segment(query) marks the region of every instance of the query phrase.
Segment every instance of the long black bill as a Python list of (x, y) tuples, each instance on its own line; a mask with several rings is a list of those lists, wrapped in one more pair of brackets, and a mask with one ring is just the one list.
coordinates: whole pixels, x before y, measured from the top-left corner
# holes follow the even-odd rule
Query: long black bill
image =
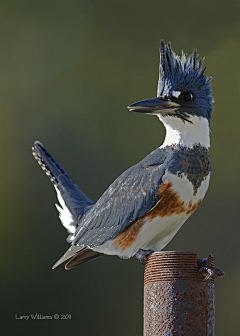
[(165, 99), (161, 97), (155, 97), (157, 98), (153, 98), (145, 100), (140, 101), (132, 104), (127, 107), (130, 111), (143, 113), (148, 114), (156, 115), (157, 114), (165, 114), (171, 112), (169, 111), (170, 109), (173, 113), (180, 105), (179, 104), (174, 102), (169, 99)]

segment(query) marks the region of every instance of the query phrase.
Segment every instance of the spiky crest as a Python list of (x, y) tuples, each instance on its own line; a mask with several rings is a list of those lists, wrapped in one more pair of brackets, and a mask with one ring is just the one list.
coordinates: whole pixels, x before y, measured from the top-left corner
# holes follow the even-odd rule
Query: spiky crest
[(197, 52), (195, 48), (193, 52), (189, 57), (182, 51), (182, 56), (181, 58), (172, 51), (170, 42), (165, 46), (164, 40), (160, 40), (160, 66), (158, 88), (157, 96), (163, 96), (168, 93), (172, 90), (180, 90), (186, 87), (190, 87), (202, 88), (206, 94), (211, 95), (211, 90), (210, 83), (211, 78), (208, 78), (204, 73), (206, 67), (203, 67), (203, 59), (197, 60)]

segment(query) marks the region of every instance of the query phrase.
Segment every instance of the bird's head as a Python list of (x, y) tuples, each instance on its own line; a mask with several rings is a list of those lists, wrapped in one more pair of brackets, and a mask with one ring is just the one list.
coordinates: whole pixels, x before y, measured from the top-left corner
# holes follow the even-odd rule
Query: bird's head
[(210, 83), (211, 79), (204, 74), (206, 67), (203, 67), (203, 59), (197, 60), (196, 48), (188, 58), (182, 51), (182, 57), (177, 56), (172, 50), (170, 42), (165, 46), (163, 39), (160, 43), (160, 65), (159, 78), (156, 98), (149, 99), (137, 102), (128, 106), (130, 111), (138, 112), (155, 115), (158, 115), (161, 120), (164, 121), (164, 117), (171, 117), (178, 118), (184, 123), (192, 123), (193, 117), (205, 118), (210, 122), (213, 109), (213, 97), (211, 96), (212, 92)]

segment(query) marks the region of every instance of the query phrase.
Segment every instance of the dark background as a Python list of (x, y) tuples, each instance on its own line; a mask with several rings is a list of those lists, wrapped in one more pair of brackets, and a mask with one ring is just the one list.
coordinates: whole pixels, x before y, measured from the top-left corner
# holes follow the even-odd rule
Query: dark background
[[(56, 198), (54, 189), (31, 155), (31, 146), (35, 140), (41, 140), (67, 170), (86, 194), (95, 202), (115, 178), (126, 169), (139, 161), (163, 142), (165, 130), (157, 118), (128, 112), (126, 106), (136, 101), (155, 96), (158, 76), (160, 38), (172, 42), (173, 51), (180, 54), (182, 49), (189, 54), (196, 47), (201, 57), (205, 56), (206, 74), (213, 77), (212, 86), (216, 102), (211, 127), (211, 153), (213, 169), (209, 190), (203, 203), (166, 248), (168, 250), (196, 250), (199, 257), (207, 257), (210, 252), (215, 256), (215, 265), (226, 272), (226, 277), (216, 280), (216, 336), (238, 335), (240, 326), (240, 299), (239, 282), (240, 278), (239, 217), (239, 131), (240, 25), (239, 21), (240, 1), (140, 1), (105, 0), (97, 1), (15, 0), (0, 2), (0, 151), (1, 173), (0, 177), (1, 199), (1, 324), (8, 335), (101, 335), (130, 336), (142, 334), (143, 266), (134, 258), (126, 261), (115, 257), (105, 257), (70, 271), (65, 271), (62, 266), (53, 271), (51, 267), (68, 247), (65, 230), (61, 225), (54, 205)], [(72, 314), (72, 320), (19, 320), (14, 317), (36, 313), (45, 315), (62, 314)]]

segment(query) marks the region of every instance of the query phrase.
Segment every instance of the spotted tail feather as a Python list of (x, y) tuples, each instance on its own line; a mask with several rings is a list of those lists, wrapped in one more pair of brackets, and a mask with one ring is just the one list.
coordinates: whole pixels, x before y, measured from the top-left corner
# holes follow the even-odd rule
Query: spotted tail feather
[(54, 185), (61, 208), (57, 203), (56, 206), (59, 212), (59, 216), (63, 226), (67, 229), (70, 234), (67, 241), (71, 242), (73, 238), (79, 220), (94, 204), (80, 189), (76, 184), (71, 177), (67, 172), (57, 161), (45, 147), (38, 141), (35, 141), (33, 149), (33, 155), (41, 167)]

